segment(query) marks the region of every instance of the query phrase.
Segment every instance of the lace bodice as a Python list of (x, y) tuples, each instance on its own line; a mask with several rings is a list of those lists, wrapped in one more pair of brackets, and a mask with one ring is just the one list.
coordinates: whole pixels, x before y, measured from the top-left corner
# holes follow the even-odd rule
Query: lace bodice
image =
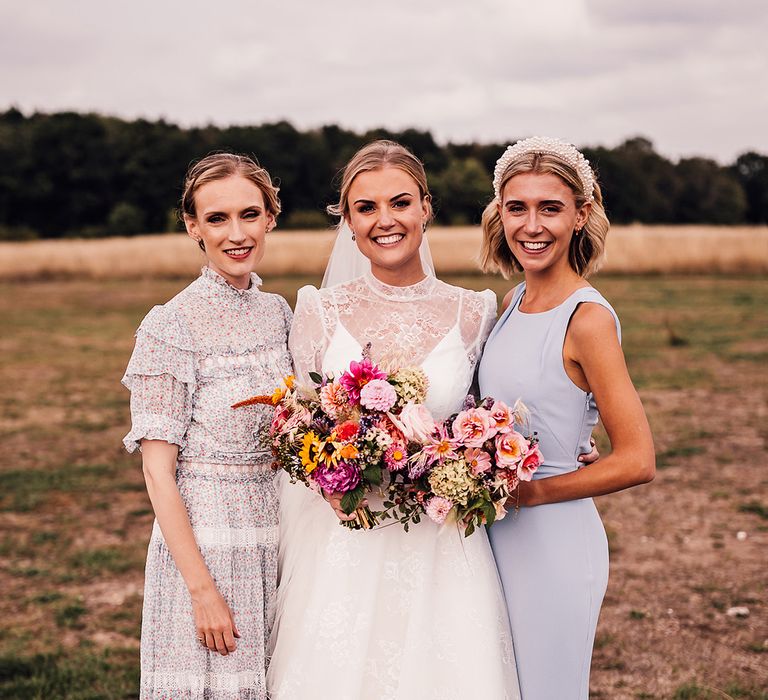
[(477, 360), (495, 319), (496, 297), (492, 291), (477, 292), (453, 286), (430, 276), (415, 285), (396, 287), (384, 284), (369, 272), (351, 282), (321, 290), (308, 286), (299, 290), (289, 344), (297, 375), (306, 382), (310, 371), (340, 374), (351, 360), (359, 359), (364, 346), (370, 342), (372, 359), (386, 366), (421, 366), (431, 381), (427, 403), (436, 416), (444, 417), (455, 411), (468, 390)]
[(262, 281), (253, 273), (251, 287), (245, 290), (235, 289), (210, 268), (204, 267), (200, 277), (166, 304), (154, 307), (141, 323), (136, 335), (136, 345), (122, 382), (131, 390), (132, 429), (123, 441), (129, 451), (135, 450), (141, 439), (160, 439), (180, 446), (179, 459), (195, 460), (221, 464), (251, 464), (265, 459), (264, 452), (253, 438), (263, 420), (268, 420), (269, 407), (256, 406), (235, 410), (230, 405), (256, 394), (271, 393), (282, 377), (292, 371), (286, 341), (292, 315), (287, 303), (281, 296), (261, 292), (257, 287)]

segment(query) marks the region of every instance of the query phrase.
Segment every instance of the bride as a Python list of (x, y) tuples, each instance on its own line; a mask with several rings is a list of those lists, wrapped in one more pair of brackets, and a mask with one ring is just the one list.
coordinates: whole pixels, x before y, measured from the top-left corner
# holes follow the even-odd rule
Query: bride
[[(371, 531), (353, 531), (338, 525), (346, 516), (340, 508), (340, 493), (320, 495), (284, 479), (281, 490), (280, 581), (268, 681), (272, 698), (281, 700), (313, 698), (339, 700), (520, 698), (515, 662), (502, 591), (484, 527), (466, 539), (456, 523), (439, 526), (426, 518), (406, 534), (399, 524), (380, 526)], [(479, 293), (447, 284), (435, 278), (424, 231), (432, 213), (424, 169), (419, 160), (403, 147), (390, 141), (376, 141), (362, 148), (345, 167), (339, 204), (331, 210), (343, 219), (322, 289), (301, 288), (289, 342), (299, 380), (308, 381), (309, 372), (341, 373), (370, 342), (372, 360), (391, 366), (420, 366), (429, 378), (427, 405), (438, 420), (458, 411), (471, 383), (476, 363), (496, 316), (496, 299), (491, 290)], [(372, 495), (371, 507), (381, 505)]]

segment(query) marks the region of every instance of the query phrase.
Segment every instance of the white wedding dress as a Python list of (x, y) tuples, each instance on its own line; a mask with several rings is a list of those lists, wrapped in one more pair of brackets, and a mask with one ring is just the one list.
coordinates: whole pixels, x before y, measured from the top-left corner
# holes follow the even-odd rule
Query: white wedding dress
[[(285, 478), (281, 483), (280, 562), (277, 618), (272, 638), (268, 685), (273, 700), (466, 700), (477, 697), (499, 700), (520, 698), (513, 648), (504, 601), (494, 560), (483, 527), (466, 539), (456, 523), (439, 526), (426, 519), (405, 533), (401, 525), (386, 521), (373, 531), (351, 531), (341, 526), (329, 505), (316, 493)], [(299, 379), (306, 382), (310, 371), (340, 374), (352, 360), (360, 360), (363, 346), (370, 342), (372, 359), (395, 366), (421, 366), (430, 380), (427, 405), (438, 419), (458, 411), (470, 386), (479, 352), (495, 320), (496, 298), (490, 291), (480, 293), (455, 287), (431, 277), (407, 288), (387, 286), (368, 273), (352, 282), (321, 290), (310, 287), (300, 289), (289, 343)], [(369, 498), (375, 509), (378, 497)]]

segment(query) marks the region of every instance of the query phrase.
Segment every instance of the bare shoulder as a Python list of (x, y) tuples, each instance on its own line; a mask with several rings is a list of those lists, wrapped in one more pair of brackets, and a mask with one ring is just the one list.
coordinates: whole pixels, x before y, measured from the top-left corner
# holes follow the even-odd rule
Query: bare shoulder
[(506, 294), (503, 299), (501, 306), (501, 314), (508, 308), (511, 303), (515, 293), (516, 287), (512, 287)]
[(573, 314), (569, 326), (569, 336), (578, 343), (586, 342), (603, 341), (610, 338), (618, 339), (615, 318), (609, 309), (600, 303), (585, 301), (579, 304)]

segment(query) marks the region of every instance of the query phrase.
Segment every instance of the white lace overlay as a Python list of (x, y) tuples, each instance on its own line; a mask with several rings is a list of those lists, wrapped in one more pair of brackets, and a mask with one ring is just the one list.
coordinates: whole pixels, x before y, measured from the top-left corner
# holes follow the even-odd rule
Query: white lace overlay
[[(405, 533), (399, 525), (384, 525), (369, 533), (342, 529), (329, 506), (316, 494), (285, 479), (281, 487), (280, 572), (277, 621), (271, 642), (272, 653), (267, 682), (274, 700), (291, 700), (310, 697), (358, 700), (464, 699), (469, 697), (520, 698), (506, 610), (495, 565), (484, 530), (465, 539), (455, 523), (440, 527), (426, 520)], [(310, 371), (341, 372), (370, 342), (373, 360), (394, 366), (421, 366), (429, 377), (428, 406), (439, 418), (457, 411), (470, 385), (476, 361), (495, 318), (496, 301), (492, 291), (479, 293), (454, 287), (431, 277), (407, 288), (388, 287), (369, 274), (351, 282), (320, 291), (308, 286), (300, 290), (289, 342), (298, 375), (305, 379)]]

